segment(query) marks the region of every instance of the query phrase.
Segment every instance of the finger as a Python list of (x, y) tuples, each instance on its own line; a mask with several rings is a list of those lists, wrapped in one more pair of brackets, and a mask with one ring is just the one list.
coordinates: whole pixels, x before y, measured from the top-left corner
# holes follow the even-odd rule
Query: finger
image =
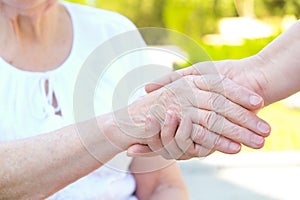
[(140, 144), (136, 144), (131, 146), (127, 149), (127, 156), (132, 157), (150, 157), (157, 156), (157, 154), (153, 152), (152, 151), (149, 147), (148, 145)]
[(209, 155), (215, 151), (211, 149), (208, 149), (205, 147), (201, 145), (196, 143), (192, 143), (186, 151), (179, 159), (182, 160), (191, 159), (189, 158), (197, 157), (199, 158), (208, 156)]
[(159, 135), (158, 135), (151, 137), (147, 142), (147, 143), (149, 147), (153, 152), (162, 156), (167, 159), (171, 158), (170, 157), (169, 153), (164, 149), (161, 139)]
[(193, 124), (193, 131), (191, 136), (193, 141), (197, 144), (202, 144), (200, 145), (206, 148), (206, 149), (215, 151), (215, 150), (228, 154), (233, 154), (237, 153), (241, 150), (241, 146), (240, 144), (229, 139), (223, 136), (210, 131), (203, 127), (199, 125), (195, 124)]
[(201, 157), (205, 157), (209, 155), (215, 151), (208, 149), (207, 149), (204, 147), (198, 144), (192, 143), (189, 147), (186, 151), (186, 152), (181, 155), (177, 160), (186, 160), (197, 157), (197, 158)]
[(152, 116), (150, 115), (148, 116), (147, 116), (145, 124), (145, 135), (150, 136), (151, 136), (146, 139), (146, 144), (148, 144), (149, 149), (154, 152), (158, 150), (158, 149), (162, 149), (162, 144), (160, 138), (160, 134), (161, 126), (158, 120)]
[(183, 152), (189, 155), (197, 156), (194, 151), (190, 148), (193, 143), (193, 141), (191, 137), (192, 135), (193, 129), (193, 125), (192, 121), (189, 117), (183, 116), (181, 120), (180, 124), (178, 128), (175, 136), (175, 140), (178, 146), (181, 150)]
[[(204, 128), (201, 129), (200, 125), (192, 124), (190, 117), (183, 117), (177, 130), (175, 138), (176, 143), (183, 153), (179, 160), (183, 160), (188, 159), (195, 157), (203, 157), (208, 155), (216, 150), (218, 150), (224, 153), (236, 153), (240, 150), (240, 146), (238, 149), (228, 149), (227, 143), (229, 143), (229, 140), (209, 131), (203, 132)], [(207, 141), (208, 138), (212, 139), (212, 141)], [(222, 140), (218, 140), (219, 137)], [(207, 136), (208, 135), (214, 135), (212, 136)]]
[(181, 78), (180, 70), (173, 72), (168, 74), (168, 75), (162, 77), (150, 83), (146, 84), (145, 89), (146, 92), (149, 93), (155, 90), (160, 89), (160, 88)]
[(150, 130), (154, 127), (157, 131), (158, 126), (160, 129), (160, 123), (152, 116), (148, 116), (146, 120), (145, 131), (146, 135), (148, 135), (152, 134), (154, 136), (147, 138), (146, 143), (153, 153), (160, 155), (166, 159), (171, 159), (171, 157), (167, 151), (163, 146), (160, 135), (160, 131), (158, 131), (158, 134), (153, 134), (153, 130)]
[(165, 122), (161, 130), (161, 140), (164, 147), (169, 154), (173, 159), (178, 159), (185, 153), (181, 151), (181, 150), (176, 143), (175, 138), (176, 131), (179, 124), (179, 120), (175, 113), (173, 111), (169, 110), (168, 110), (166, 114)]
[(179, 149), (180, 147), (181, 156), (176, 160), (185, 160), (190, 159), (195, 157), (199, 157), (199, 154), (194, 147), (196, 147), (195, 146), (191, 138), (192, 133), (193, 129), (193, 125), (191, 119), (188, 117), (183, 117), (181, 120), (180, 124), (176, 132), (175, 139), (176, 145)]
[(210, 131), (219, 134), (236, 142), (241, 143), (249, 147), (256, 149), (261, 148), (264, 144), (264, 137), (258, 135), (254, 132), (251, 131), (246, 128), (240, 126), (233, 123), (222, 116), (214, 112), (210, 111), (200, 110), (201, 109), (195, 110), (193, 109), (192, 111), (188, 112), (193, 122), (193, 123), (201, 125)]
[[(137, 157), (141, 156), (148, 157), (157, 156), (157, 154), (153, 152), (149, 146), (145, 144), (134, 144), (127, 149), (127, 155), (133, 157)], [(149, 141), (149, 136), (155, 136), (159, 135), (160, 131), (160, 125), (158, 121), (154, 118), (151, 116), (147, 116), (146, 119), (145, 124), (145, 128), (146, 142), (146, 144), (148, 139)]]
[(194, 144), (195, 146), (194, 145), (195, 150), (200, 158), (202, 157), (206, 157), (213, 153), (214, 151), (212, 149), (208, 149), (204, 147), (203, 146), (198, 144)]
[(233, 102), (246, 108), (251, 110), (255, 110), (259, 109), (263, 107), (263, 99), (259, 95), (252, 91), (234, 82), (228, 78), (222, 75), (205, 75), (203, 76), (194, 76), (194, 82), (195, 84), (199, 89), (223, 95), (225, 97)]
[(216, 142), (215, 146), (213, 150), (215, 150), (223, 153), (230, 154), (235, 154), (240, 152), (242, 147), (240, 143), (235, 142), (229, 139), (222, 136), (220, 136)]
[(248, 129), (256, 133), (265, 137), (269, 135), (271, 128), (267, 123), (252, 112), (237, 104), (229, 100), (223, 96), (219, 94), (203, 91), (198, 91), (195, 96), (195, 97), (191, 99), (192, 104), (198, 108), (213, 111), (225, 117), (232, 122)]
[[(215, 152), (216, 151), (218, 151), (227, 154), (234, 154), (238, 153), (241, 149), (241, 145), (238, 143), (232, 142), (231, 143), (229, 139), (229, 143), (221, 143), (215, 146), (216, 147), (212, 149), (203, 147), (204, 146), (195, 143), (193, 148), (194, 148), (197, 153), (198, 157), (206, 157)], [(233, 148), (230, 146), (235, 146), (233, 147), (235, 150), (230, 149)], [(236, 149), (237, 145), (239, 147), (237, 151)], [(222, 139), (222, 137), (219, 138)], [(229, 146), (226, 146), (227, 145)]]
[(208, 61), (206, 62), (201, 62), (191, 66), (187, 68), (181, 69), (164, 76), (152, 82), (147, 84), (145, 87), (146, 92), (149, 93), (160, 88), (165, 86), (183, 77), (183, 76), (192, 75), (211, 74), (219, 74), (217, 70), (216, 69), (215, 62)]

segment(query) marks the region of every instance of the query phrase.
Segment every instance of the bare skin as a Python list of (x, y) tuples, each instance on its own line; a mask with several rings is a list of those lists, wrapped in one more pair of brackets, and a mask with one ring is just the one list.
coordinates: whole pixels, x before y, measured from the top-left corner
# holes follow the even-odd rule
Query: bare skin
[[(2, 178), (0, 196), (1, 199), (42, 199), (50, 195), (83, 176), (98, 168), (121, 151), (109, 142), (104, 135), (100, 135), (91, 127), (85, 124), (86, 135), (93, 140), (86, 140), (84, 145), (78, 133), (76, 126), (72, 126), (47, 134), (24, 140), (0, 143), (0, 155), (2, 166), (0, 172)], [(54, 1), (45, 1), (17, 1), (1, 2), (0, 7), (1, 11), (0, 20), (0, 54), (2, 58), (15, 67), (27, 71), (46, 71), (54, 69), (62, 63), (68, 56), (72, 47), (72, 39), (73, 37), (71, 20), (65, 8)], [(97, 156), (98, 160), (86, 150), (85, 145), (89, 146), (96, 146)], [(176, 193), (187, 193), (183, 184)], [(151, 175), (148, 179), (156, 176), (155, 180), (159, 180), (158, 175)], [(176, 176), (180, 177), (180, 173), (173, 175), (175, 184)], [(104, 120), (105, 117), (98, 119), (103, 123), (109, 120)], [(134, 160), (131, 166), (135, 166), (137, 161)], [(168, 171), (168, 167), (163, 171)], [(177, 180), (182, 183), (182, 179)], [(144, 190), (146, 188), (138, 187)], [(137, 181), (140, 177), (136, 177)], [(171, 187), (173, 183), (169, 183)]]
[[(122, 110), (97, 117), (98, 126), (96, 128), (92, 120), (73, 125), (45, 134), (26, 139), (7, 142), (0, 142), (0, 159), (2, 164), (0, 171), (0, 199), (43, 199), (103, 165), (117, 154), (137, 144), (154, 145), (153, 140), (143, 137), (148, 133), (152, 135), (154, 131), (145, 132), (145, 123), (150, 106), (154, 103), (160, 104), (167, 110), (166, 105), (173, 105), (182, 110), (182, 114), (193, 124), (193, 120), (188, 117), (197, 108), (189, 102), (183, 105), (171, 99), (172, 95), (164, 89), (150, 95)], [(22, 70), (31, 71), (45, 71), (54, 69), (62, 63), (67, 58), (72, 47), (72, 40), (73, 36), (71, 19), (66, 10), (54, 0), (46, 1), (41, 0), (31, 1), (20, 0), (16, 1), (4, 1), (0, 2), (0, 29), (5, 31), (0, 31), (0, 56), (15, 67)], [(162, 199), (167, 195), (173, 195), (182, 199), (187, 198), (186, 189), (176, 165), (172, 164), (165, 168), (160, 170), (142, 173), (135, 176), (138, 185), (136, 193), (143, 199)], [(249, 115), (249, 123), (237, 125), (237, 144), (246, 140), (240, 137), (245, 133), (246, 137), (258, 136), (259, 140), (247, 144), (259, 149), (263, 144), (263, 137), (269, 133), (260, 133), (255, 124), (263, 121), (254, 115)], [(139, 131), (133, 131), (132, 126), (114, 121), (116, 113), (122, 118), (122, 114), (128, 112), (139, 126)], [(229, 147), (232, 141), (222, 137), (214, 148), (222, 152), (233, 153), (239, 152), (239, 148), (233, 150)], [(247, 112), (244, 107), (250, 107), (254, 110), (260, 108), (262, 104), (262, 99), (255, 105), (249, 105), (248, 99), (240, 102), (243, 106), (239, 107), (234, 106), (231, 108), (237, 109), (240, 113)], [(200, 155), (197, 146), (193, 144), (186, 159)], [(139, 158), (135, 158), (131, 165), (131, 169), (137, 169), (141, 163)], [(187, 92), (179, 83), (175, 83), (171, 86), (177, 91)], [(198, 92), (199, 88), (195, 84), (192, 76), (187, 82), (192, 85), (193, 91)], [(205, 121), (205, 115), (195, 115), (194, 121)], [(150, 184), (144, 187), (138, 183), (143, 183), (143, 177), (147, 177)], [(191, 128), (188, 137), (193, 133), (196, 137), (198, 133)], [(258, 95), (243, 89), (246, 95)], [(251, 130), (245, 130), (242, 126), (248, 126)], [(129, 136), (124, 130), (132, 130)], [(233, 116), (233, 121), (238, 121), (237, 116)], [(154, 192), (150, 194), (145, 192), (148, 190)], [(172, 173), (175, 169), (179, 173)], [(157, 136), (158, 132), (151, 136)], [(207, 131), (208, 135), (213, 133)], [(149, 163), (154, 162), (149, 159)]]
[(222, 61), (197, 63), (191, 67), (181, 70), (162, 78), (154, 83), (146, 86), (146, 90), (150, 92), (172, 82), (183, 76), (190, 75), (196, 75), (217, 73), (225, 76), (250, 89), (262, 96), (264, 100), (265, 106), (271, 104), (289, 96), (299, 91), (300, 89), (299, 75), (300, 71), (300, 61), (298, 57), (300, 50), (300, 38), (299, 34), (300, 30), (300, 23), (298, 20), (292, 27), (282, 34), (258, 53), (250, 57), (239, 60), (226, 60)]
[[(277, 38), (258, 53), (250, 57), (239, 60), (228, 60), (213, 62), (206, 62), (198, 63), (188, 68), (177, 71), (151, 83), (146, 86), (146, 91), (150, 92), (169, 84), (185, 76), (193, 75), (216, 74), (221, 74), (231, 79), (257, 93), (263, 97), (266, 106), (278, 101), (300, 91), (300, 84), (299, 80), (300, 68), (300, 61), (299, 57), (300, 49), (300, 38), (299, 34), (300, 30), (300, 23), (298, 20), (292, 27)], [(173, 128), (165, 129), (165, 132), (160, 134), (174, 136), (178, 134), (177, 126), (181, 123), (178, 121), (174, 121)], [(136, 152), (147, 152), (147, 149), (136, 149)], [(154, 120), (149, 126), (155, 126), (158, 122)]]
[(55, 68), (61, 64), (68, 56), (72, 46), (72, 23), (69, 15), (63, 6), (57, 4), (55, 0), (52, 0), (41, 3), (37, 3), (37, 6), (21, 9), (23, 8), (16, 9), (16, 8), (1, 2), (0, 7), (1, 11), (0, 20), (0, 24), (1, 30), (5, 30), (0, 32), (0, 54), (3, 59), (14, 66), (20, 69), (30, 71), (46, 71)]

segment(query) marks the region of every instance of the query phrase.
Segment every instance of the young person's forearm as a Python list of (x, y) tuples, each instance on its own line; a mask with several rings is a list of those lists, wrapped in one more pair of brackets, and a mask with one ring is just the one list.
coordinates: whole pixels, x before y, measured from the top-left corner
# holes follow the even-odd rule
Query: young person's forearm
[[(254, 91), (263, 97), (265, 105), (268, 105), (278, 101), (300, 91), (300, 83), (299, 79), (300, 71), (300, 23), (299, 21), (268, 45), (258, 53), (256, 55), (239, 60), (230, 60), (220, 61), (213, 63), (217, 68), (220, 73), (242, 85)], [(205, 69), (205, 63), (201, 64), (197, 67), (201, 70)]]
[(287, 97), (292, 94), (300, 90), (300, 82), (299, 80), (300, 70), (300, 21), (296, 22), (292, 27), (277, 38), (260, 52), (255, 56), (261, 61), (261, 65), (260, 69), (263, 73), (266, 80), (266, 82), (263, 82), (264, 86), (262, 86), (264, 89), (265, 101), (269, 104), (277, 101)]

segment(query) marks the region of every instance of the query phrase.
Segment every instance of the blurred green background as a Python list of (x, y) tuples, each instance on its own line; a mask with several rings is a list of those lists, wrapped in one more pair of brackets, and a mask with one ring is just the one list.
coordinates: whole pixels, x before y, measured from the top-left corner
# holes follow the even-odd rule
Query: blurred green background
[[(229, 59), (237, 59), (253, 55), (259, 51), (298, 19), (300, 15), (300, 0), (126, 0), (113, 1), (111, 0), (70, 0), (74, 2), (116, 11), (126, 16), (134, 22), (139, 28), (146, 27), (162, 27), (178, 31), (190, 37), (203, 47), (212, 60)], [(265, 147), (261, 151), (277, 151), (300, 150), (300, 127), (298, 123), (300, 122), (300, 108), (291, 107), (291, 105), (284, 102), (278, 102), (262, 110), (259, 115), (271, 124), (272, 128), (272, 135), (267, 139)], [(197, 57), (197, 52), (188, 51), (190, 58)], [(292, 101), (298, 101), (298, 106), (300, 103), (299, 97)], [(243, 151), (253, 151), (245, 147)]]

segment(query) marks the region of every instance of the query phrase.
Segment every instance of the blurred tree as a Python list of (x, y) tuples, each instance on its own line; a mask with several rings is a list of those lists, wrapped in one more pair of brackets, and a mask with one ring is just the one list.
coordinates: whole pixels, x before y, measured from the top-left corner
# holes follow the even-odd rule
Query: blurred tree
[[(94, 0), (92, 4), (97, 7), (103, 8), (116, 11), (126, 16), (134, 22), (139, 27), (161, 27), (173, 29), (197, 38), (205, 34), (215, 32), (217, 27), (217, 22), (221, 17), (230, 16), (237, 16), (237, 14), (233, 0), (136, 0), (122, 1), (100, 0)], [(88, 3), (88, 0), (69, 0), (71, 1), (81, 3)]]
[(138, 27), (165, 27), (164, 23), (162, 19), (163, 11), (164, 6), (165, 8), (165, 2), (168, 0), (136, 0), (122, 1), (100, 0), (96, 0), (96, 7), (98, 7), (116, 11), (126, 16), (134, 22)]
[(202, 35), (216, 32), (217, 28), (217, 24), (218, 20), (222, 17), (229, 16), (235, 16), (237, 15), (234, 4), (232, 0), (221, 0), (223, 1), (215, 0), (169, 0), (166, 4), (164, 11), (163, 19), (167, 27), (184, 33), (198, 40)]
[[(285, 15), (293, 15), (300, 16), (300, 0), (129, 0), (125, 1), (121, 0), (117, 1), (107, 0), (69, 0), (69, 1), (86, 4), (118, 12), (126, 16), (134, 22), (139, 27), (157, 27), (168, 28), (182, 33), (187, 35), (200, 43), (202, 42), (202, 36), (208, 34), (218, 32), (218, 21), (224, 17), (231, 17), (253, 15), (250, 13), (259, 18), (263, 18), (273, 16), (282, 17)], [(263, 40), (248, 41), (244, 46), (235, 47), (231, 46), (204, 46), (209, 52), (213, 59), (236, 58), (246, 57), (255, 53), (274, 38), (270, 37)], [(151, 43), (157, 43), (164, 44), (164, 41), (160, 42), (162, 40), (161, 36), (155, 36), (151, 35), (152, 40)], [(188, 53), (191, 55), (196, 52), (192, 50)], [(246, 10), (251, 7), (250, 11)], [(276, 23), (280, 22), (277, 19)]]
[(256, 15), (258, 17), (277, 16), (281, 17), (288, 14), (300, 17), (300, 0), (134, 0), (122, 1), (100, 0), (69, 0), (69, 1), (86, 4), (90, 3), (92, 5), (98, 7), (116, 11), (128, 17), (139, 27), (161, 27), (173, 29), (189, 35), (193, 37), (198, 38), (205, 34), (216, 32), (218, 20), (223, 17), (244, 16)]

